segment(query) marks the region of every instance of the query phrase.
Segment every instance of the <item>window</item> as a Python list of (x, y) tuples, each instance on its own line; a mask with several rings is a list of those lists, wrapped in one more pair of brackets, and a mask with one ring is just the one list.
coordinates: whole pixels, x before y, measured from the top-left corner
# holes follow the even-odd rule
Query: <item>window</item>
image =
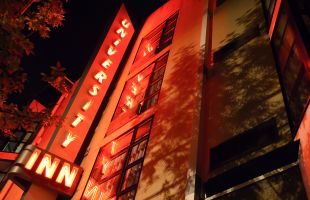
[(168, 58), (169, 52), (159, 58), (127, 81), (116, 109), (111, 123), (108, 132), (110, 132), (114, 130), (120, 126), (126, 123), (138, 114), (140, 114), (156, 104), (158, 100), (161, 87)]
[(295, 37), (293, 32), (293, 28), (291, 24), (288, 24), (284, 33), (283, 37), (279, 51), (278, 56), (278, 62), (281, 68), (281, 71), (283, 71), (287, 62), (289, 55), (294, 43), (295, 39)]
[(145, 94), (144, 101), (140, 103), (142, 109), (138, 110), (138, 113), (142, 113), (143, 112), (157, 103), (163, 79), (167, 61), (168, 57), (168, 54), (157, 60), (156, 64), (154, 65), (154, 69), (150, 78), (149, 84)]
[(272, 44), (275, 51), (275, 56), (276, 56), (281, 78), (285, 92), (284, 96), (286, 100), (288, 105), (291, 122), (293, 129), (296, 129), (299, 122), (302, 117), (303, 111), (307, 102), (307, 99), (310, 93), (310, 78), (307, 74), (302, 56), (300, 55), (302, 51), (302, 44), (297, 41), (295, 37), (297, 31), (294, 27), (293, 21), (291, 21), (287, 14), (287, 6), (283, 6), (280, 10), (274, 34), (272, 38)]
[(9, 138), (7, 137), (1, 136), (0, 149), (1, 147), (0, 151), (16, 153), (20, 153), (20, 152), (24, 146), (30, 143), (33, 138), (33, 134), (32, 132), (16, 131), (15, 130), (14, 134), (16, 137)]
[(280, 47), (280, 46), (283, 36), (287, 23), (287, 14), (285, 10), (283, 9), (283, 5), (282, 8), (280, 11), (278, 18), (278, 24), (274, 32), (272, 40), (276, 51), (278, 51)]
[(288, 58), (288, 60), (283, 72), (284, 76), (283, 78), (284, 82), (284, 84), (286, 87), (287, 94), (289, 98), (292, 97), (292, 94), (295, 82), (297, 81), (298, 75), (300, 71), (303, 66), (303, 64), (299, 58), (297, 51), (296, 45), (295, 44), (292, 48), (292, 49)]
[(82, 198), (84, 200), (101, 198), (102, 199), (134, 199), (142, 167), (152, 124), (152, 118), (150, 118), (135, 127), (120, 137), (101, 148), (88, 182)]
[(299, 1), (295, 1), (289, 2), (289, 3), (293, 4), (292, 9), (296, 9), (293, 11), (296, 17), (296, 21), (297, 19), (299, 23), (301, 29), (303, 29), (302, 34), (304, 35), (305, 43), (308, 43), (308, 48), (310, 47), (309, 40), (307, 40), (307, 36), (309, 39), (310, 31), (310, 4), (309, 0), (297, 0)]
[(233, 160), (239, 159), (242, 157), (260, 149), (274, 142), (279, 138), (277, 126), (275, 117), (268, 120), (242, 133), (239, 133), (234, 137), (224, 142), (217, 146), (210, 149), (210, 167), (212, 171), (224, 165)]
[(165, 21), (158, 26), (142, 39), (137, 53), (134, 62), (142, 62), (147, 60), (152, 57), (166, 47), (172, 43), (172, 41), (176, 25), (178, 14), (178, 12), (176, 12)]
[(265, 10), (266, 15), (267, 15), (268, 24), (270, 24), (273, 14), (273, 13), (275, 6), (277, 0), (263, 0), (263, 6)]

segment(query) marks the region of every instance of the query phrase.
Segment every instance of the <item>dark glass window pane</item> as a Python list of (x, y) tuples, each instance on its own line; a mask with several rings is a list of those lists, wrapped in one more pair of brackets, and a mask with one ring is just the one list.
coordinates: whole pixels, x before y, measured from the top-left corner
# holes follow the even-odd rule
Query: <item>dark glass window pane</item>
[(299, 1), (294, 1), (295, 4), (297, 4), (298, 10), (299, 14), (300, 13), (302, 20), (304, 23), (306, 30), (307, 28), (308, 36), (310, 33), (310, 4), (309, 0), (297, 0)]
[(282, 72), (287, 62), (288, 57), (289, 55), (295, 39), (293, 31), (293, 27), (289, 24), (287, 24), (287, 27), (285, 31), (283, 39), (281, 45), (278, 58), (280, 67)]
[(300, 87), (298, 87), (298, 93), (300, 97), (300, 99), (303, 105), (305, 105), (308, 98), (310, 94), (310, 78), (309, 74), (304, 73), (303, 78), (302, 76)]
[(295, 88), (296, 92), (294, 94), (291, 98), (290, 103), (290, 107), (292, 111), (294, 120), (295, 120), (295, 123), (298, 123), (301, 118), (309, 97), (310, 93), (310, 79), (305, 73), (304, 67), (302, 65), (301, 75), (299, 75), (300, 79), (298, 82), (298, 84)]
[(17, 149), (18, 143), (14, 142), (8, 142), (4, 148), (3, 151), (8, 152), (15, 152), (16, 147)]
[(150, 96), (156, 92), (158, 92), (160, 90), (162, 83), (162, 79), (158, 80), (157, 82), (153, 83), (150, 85), (146, 94), (146, 98)]
[(159, 94), (157, 94), (155, 95), (150, 98), (146, 100), (143, 106), (143, 110), (147, 110), (149, 108), (153, 106), (157, 103)]
[(140, 172), (142, 167), (142, 163), (138, 163), (140, 164), (135, 165), (132, 167), (126, 170), (125, 176), (124, 179), (122, 183), (123, 183), (121, 189), (122, 187), (122, 191), (129, 187), (134, 185), (138, 183)]
[(15, 131), (14, 134), (16, 136), (15, 140), (17, 141), (21, 141), (23, 138), (25, 134), (25, 132), (21, 131)]
[(104, 157), (100, 157), (101, 161), (99, 166), (98, 167), (98, 168), (94, 173), (96, 177), (100, 177), (101, 178), (96, 180), (102, 180), (119, 171), (122, 169), (126, 157), (126, 153), (124, 153), (110, 160), (107, 158), (103, 156)]
[(147, 60), (152, 57), (166, 47), (172, 43), (172, 41), (174, 33), (178, 15), (178, 11), (170, 17), (165, 21), (162, 23), (142, 39), (137, 53), (134, 62), (140, 62), (140, 63)]
[(0, 172), (0, 184), (2, 184), (2, 180), (5, 178), (6, 174), (7, 173), (4, 173)]
[(132, 148), (130, 155), (129, 163), (127, 164), (130, 164), (137, 160), (139, 160), (139, 159), (144, 157), (147, 144), (147, 140), (144, 140), (134, 146)]
[(146, 135), (150, 133), (151, 124), (151, 120), (148, 121), (140, 126), (139, 127), (137, 131), (135, 141), (136, 141)]
[(270, 2), (270, 0), (264, 0), (264, 5), (266, 9), (267, 10), (268, 10)]
[(275, 49), (277, 51), (279, 50), (282, 39), (283, 34), (285, 30), (287, 22), (287, 16), (285, 11), (283, 10), (285, 9), (281, 9), (279, 16), (279, 18), (277, 26), (274, 33), (273, 38), (272, 38)]
[(132, 190), (128, 192), (119, 197), (118, 200), (134, 200), (135, 194), (135, 190)]
[(163, 77), (164, 76), (165, 68), (164, 67), (154, 72), (151, 78), (150, 82), (152, 82), (158, 79)]
[(163, 49), (172, 43), (172, 38), (173, 40), (174, 31), (176, 26), (177, 16), (178, 18), (178, 13), (176, 13), (170, 17), (166, 22), (166, 23), (162, 36), (160, 43), (157, 49), (157, 52), (161, 51)]
[(104, 198), (105, 199), (109, 197), (112, 197), (116, 195), (117, 187), (120, 179), (120, 175), (118, 175), (108, 180), (101, 184), (100, 185), (100, 191), (105, 195)]
[(274, 9), (276, 1), (277, 0), (271, 0), (270, 5), (268, 11), (268, 17), (269, 23), (271, 21)]
[(297, 54), (297, 50), (295, 44), (290, 55), (288, 59), (287, 66), (285, 67), (284, 76), (283, 74), (284, 83), (286, 88), (286, 92), (289, 98), (291, 97), (293, 91), (292, 91), (297, 80), (299, 72), (300, 72), (301, 68), (303, 65), (300, 60), (298, 55)]

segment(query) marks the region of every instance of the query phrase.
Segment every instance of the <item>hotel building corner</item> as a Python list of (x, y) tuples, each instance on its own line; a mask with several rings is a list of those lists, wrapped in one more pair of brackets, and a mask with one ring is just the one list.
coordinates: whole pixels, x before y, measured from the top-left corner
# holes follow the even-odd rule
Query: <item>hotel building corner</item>
[(224, 199), (306, 199), (310, 195), (309, 136), (310, 132), (309, 121), (310, 67), (309, 51), (310, 16), (310, 4), (305, 0), (295, 3), (290, 0), (171, 0), (164, 4), (148, 17), (141, 28), (136, 28), (123, 4), (116, 14), (109, 28), (78, 82), (74, 83), (70, 93), (63, 94), (53, 112), (66, 117), (63, 127), (49, 127), (41, 130), (26, 139), (24, 134), (19, 143), (22, 147), (9, 150), (5, 147), (0, 154), (3, 178), (0, 199), (24, 199), (28, 200), (45, 199), (80, 199), (84, 200), (123, 199)]

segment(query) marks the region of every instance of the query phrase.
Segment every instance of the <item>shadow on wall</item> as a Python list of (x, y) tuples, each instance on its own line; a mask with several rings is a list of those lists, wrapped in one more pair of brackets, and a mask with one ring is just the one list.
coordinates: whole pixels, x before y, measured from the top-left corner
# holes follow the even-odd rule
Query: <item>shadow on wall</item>
[(212, 125), (207, 127), (210, 138), (210, 143), (211, 147), (215, 146), (231, 137), (255, 126), (273, 117), (276, 118), (280, 135), (288, 132), (288, 124), (281, 91), (276, 70), (274, 64), (270, 47), (266, 36), (260, 36), (252, 40), (237, 50), (230, 54), (214, 65), (213, 69), (209, 71), (207, 85), (208, 106), (208, 113), (207, 124)]
[(151, 135), (151, 139), (148, 145), (148, 150), (144, 164), (139, 186), (143, 194), (144, 199), (173, 199), (177, 200), (185, 198), (185, 194), (189, 164), (191, 157), (197, 155), (190, 155), (192, 139), (193, 135), (198, 132), (198, 128), (195, 124), (198, 118), (199, 108), (199, 96), (200, 69), (199, 52), (194, 51), (194, 45), (181, 48), (171, 58), (168, 63), (163, 84), (161, 91), (158, 108), (156, 113)]
[[(236, 135), (245, 131), (273, 117), (277, 119), (277, 125), (280, 135), (290, 139), (288, 122), (284, 106), (283, 98), (275, 65), (273, 60), (273, 56), (267, 34), (258, 32), (253, 36), (250, 35), (243, 37), (256, 26), (256, 30), (262, 32), (259, 27), (263, 26), (264, 19), (262, 11), (262, 6), (260, 0), (255, 0), (254, 6), (248, 10), (235, 20), (237, 27), (220, 42), (230, 49), (219, 58), (212, 69), (208, 73), (206, 92), (207, 94), (207, 132), (209, 140), (209, 145), (213, 147)], [(236, 31), (240, 27), (245, 27), (241, 37)]]
[[(224, 39), (220, 41), (220, 46), (222, 46), (233, 41), (234, 40), (241, 34), (258, 26), (261, 27), (265, 26), (264, 22), (265, 20), (263, 14), (262, 8), (262, 4), (260, 0), (255, 0), (253, 1), (255, 6), (249, 9), (243, 13), (240, 17), (236, 18), (235, 23), (235, 30), (234, 30), (226, 35)], [(242, 31), (238, 30), (242, 28)], [(239, 0), (234, 0), (237, 1), (241, 1)]]

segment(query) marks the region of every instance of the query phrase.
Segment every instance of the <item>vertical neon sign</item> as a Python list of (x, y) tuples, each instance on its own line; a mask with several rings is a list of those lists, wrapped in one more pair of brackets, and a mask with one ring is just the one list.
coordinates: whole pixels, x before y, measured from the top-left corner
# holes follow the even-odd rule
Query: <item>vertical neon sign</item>
[(88, 66), (81, 78), (64, 112), (63, 116), (66, 118), (64, 126), (56, 130), (53, 134), (52, 138), (47, 146), (49, 151), (70, 161), (74, 160), (81, 146), (100, 105), (109, 87), (132, 36), (134, 32), (134, 29), (124, 5), (122, 5), (115, 18), (97, 54)]

